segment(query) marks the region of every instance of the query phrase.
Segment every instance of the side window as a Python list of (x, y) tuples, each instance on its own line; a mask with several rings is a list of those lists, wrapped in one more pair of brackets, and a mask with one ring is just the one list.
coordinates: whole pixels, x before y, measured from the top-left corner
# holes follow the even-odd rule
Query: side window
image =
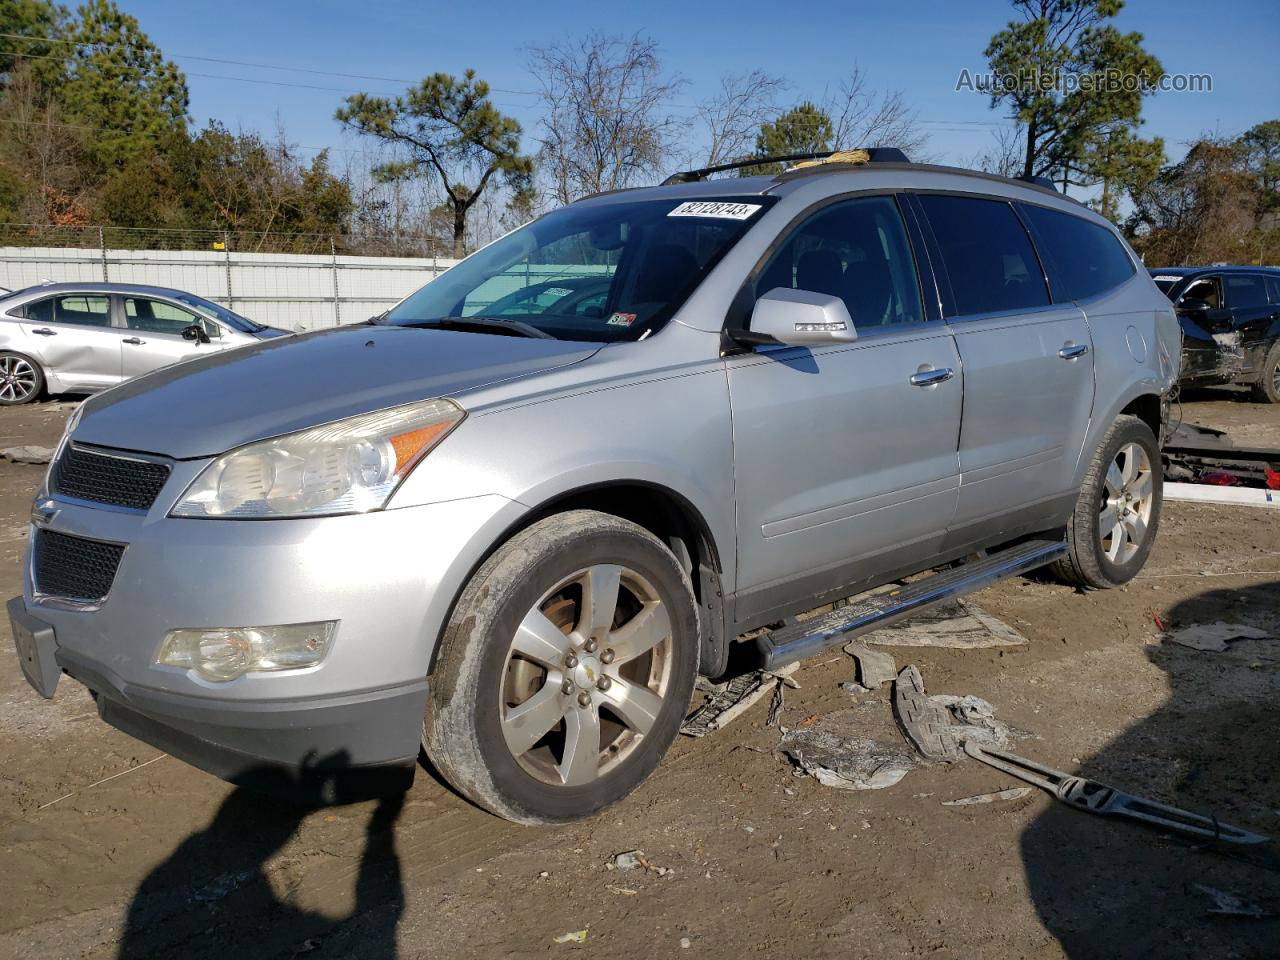
[(1280, 305), (1280, 278), (1268, 276), (1265, 279), (1268, 303), (1274, 305)]
[(29, 316), (42, 322), (100, 327), (111, 327), (110, 300), (107, 296), (76, 294), (56, 297), (40, 302), (39, 307), (43, 310), (48, 304), (49, 312), (38, 317), (29, 312)]
[(22, 316), (37, 323), (54, 323), (55, 309), (55, 299), (51, 297), (29, 303), (23, 309)]
[(888, 197), (868, 197), (840, 202), (815, 213), (790, 235), (757, 277), (754, 292), (756, 298), (778, 287), (800, 289), (842, 298), (857, 329), (924, 321), (915, 266), (896, 202)]
[(200, 325), (211, 338), (216, 338), (220, 332), (215, 324), (207, 318), (201, 317), (166, 302), (134, 297), (125, 297), (124, 301), (126, 325), (131, 330), (179, 336), (186, 327), (193, 325)]
[(1232, 309), (1246, 309), (1267, 306), (1267, 297), (1263, 277), (1259, 276), (1243, 275), (1245, 276), (1225, 276), (1226, 286), (1226, 306)]
[(954, 298), (956, 315), (968, 315), (1032, 308), (1049, 305), (1049, 298), (1035, 253), (1026, 232), (1008, 202), (969, 197), (938, 195), (920, 195), (920, 200), (940, 248)]
[(1035, 233), (1037, 246), (1044, 258), (1055, 302), (1067, 302), (1088, 298), (1117, 287), (1135, 274), (1135, 267), (1118, 238), (1107, 228), (1073, 215), (1030, 204), (1021, 204), (1020, 208)]
[(1222, 300), (1219, 282), (1217, 277), (1207, 277), (1198, 279), (1191, 283), (1179, 298), (1178, 303), (1190, 300), (1202, 300), (1206, 302), (1210, 309), (1219, 309), (1222, 305)]

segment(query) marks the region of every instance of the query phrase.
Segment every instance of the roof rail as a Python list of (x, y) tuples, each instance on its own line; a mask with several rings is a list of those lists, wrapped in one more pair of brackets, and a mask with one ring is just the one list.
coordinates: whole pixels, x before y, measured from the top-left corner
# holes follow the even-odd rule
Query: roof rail
[(1057, 187), (1051, 178), (1040, 175), (1022, 175), (1012, 178), (1020, 181), (1025, 182), (1057, 191)]
[(840, 163), (910, 163), (903, 150), (893, 147), (873, 147), (855, 150), (836, 150), (747, 158), (732, 162), (698, 169), (673, 173), (662, 182), (662, 186), (702, 181), (716, 173), (773, 163), (789, 163), (798, 164), (808, 161)]

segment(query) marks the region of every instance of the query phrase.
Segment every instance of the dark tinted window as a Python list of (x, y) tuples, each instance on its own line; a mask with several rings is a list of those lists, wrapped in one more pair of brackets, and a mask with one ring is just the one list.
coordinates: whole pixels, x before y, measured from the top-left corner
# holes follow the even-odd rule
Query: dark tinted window
[(1200, 300), (1205, 302), (1210, 309), (1219, 309), (1222, 305), (1222, 298), (1217, 277), (1205, 277), (1193, 281), (1181, 295), (1178, 301), (1179, 305), (1189, 300)]
[(893, 324), (922, 322), (923, 317), (916, 271), (900, 215), (895, 202), (886, 196), (843, 201), (815, 213), (787, 238), (756, 279), (756, 298), (778, 287), (828, 294), (842, 298), (856, 327), (862, 329)]
[(1266, 306), (1267, 298), (1263, 278), (1259, 276), (1225, 276), (1227, 306), (1232, 309), (1245, 309)]
[(977, 198), (934, 195), (921, 195), (920, 200), (941, 250), (955, 303), (954, 312), (960, 316), (1039, 307), (1050, 303), (1039, 264), (1027, 234), (1008, 203)]
[(1022, 210), (1036, 235), (1037, 245), (1044, 259), (1055, 301), (1064, 302), (1089, 298), (1120, 285), (1136, 272), (1131, 260), (1120, 242), (1111, 231), (1097, 224), (1069, 214), (1033, 205), (1021, 205)]
[(1268, 297), (1269, 304), (1280, 304), (1280, 278), (1268, 276), (1266, 279), (1266, 285)]
[(111, 327), (109, 296), (101, 295), (74, 294), (54, 297), (27, 304), (25, 314), (29, 320), (42, 323), (53, 323), (105, 327)]

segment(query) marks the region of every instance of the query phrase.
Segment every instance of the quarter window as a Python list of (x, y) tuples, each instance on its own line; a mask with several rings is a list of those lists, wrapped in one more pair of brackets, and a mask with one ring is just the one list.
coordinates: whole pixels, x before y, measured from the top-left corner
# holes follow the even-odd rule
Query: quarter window
[(816, 213), (791, 234), (758, 276), (754, 291), (756, 298), (779, 287), (838, 296), (844, 301), (856, 328), (860, 330), (902, 323), (921, 323), (923, 315), (916, 271), (896, 201), (888, 197), (868, 197), (839, 202)]
[(941, 251), (954, 300), (954, 314), (965, 315), (1029, 309), (1049, 305), (1049, 298), (1035, 253), (1026, 232), (1008, 202), (978, 198), (943, 195), (920, 195), (920, 200)]
[(1058, 303), (1090, 298), (1120, 285), (1134, 275), (1135, 269), (1131, 259), (1117, 237), (1107, 228), (1076, 216), (1043, 207), (1023, 204), (1021, 208), (1036, 236), (1037, 246), (1044, 258), (1054, 299)]
[(1256, 276), (1226, 276), (1226, 290), (1227, 306), (1233, 309), (1246, 309), (1267, 306), (1267, 298), (1263, 278)]

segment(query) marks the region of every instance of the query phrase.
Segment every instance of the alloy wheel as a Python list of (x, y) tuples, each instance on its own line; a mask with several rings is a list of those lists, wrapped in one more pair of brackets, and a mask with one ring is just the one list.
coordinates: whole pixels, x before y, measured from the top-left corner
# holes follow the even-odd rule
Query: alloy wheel
[(668, 610), (651, 584), (637, 572), (624, 566), (600, 563), (574, 573), (545, 594), (524, 617), (509, 646), (499, 707), (502, 732), (508, 749), (525, 771), (543, 782), (559, 786), (578, 786), (590, 783), (623, 763), (655, 725), (672, 682), (672, 632)]
[(1141, 547), (1146, 537), (1154, 503), (1152, 467), (1147, 451), (1139, 444), (1130, 442), (1122, 446), (1107, 469), (1104, 482), (1104, 494), (1099, 514), (1098, 525), (1103, 552), (1113, 564), (1123, 564), (1133, 557)]
[(19, 403), (29, 399), (36, 391), (37, 376), (35, 370), (27, 360), (17, 357), (10, 356), (0, 358), (0, 400)]

